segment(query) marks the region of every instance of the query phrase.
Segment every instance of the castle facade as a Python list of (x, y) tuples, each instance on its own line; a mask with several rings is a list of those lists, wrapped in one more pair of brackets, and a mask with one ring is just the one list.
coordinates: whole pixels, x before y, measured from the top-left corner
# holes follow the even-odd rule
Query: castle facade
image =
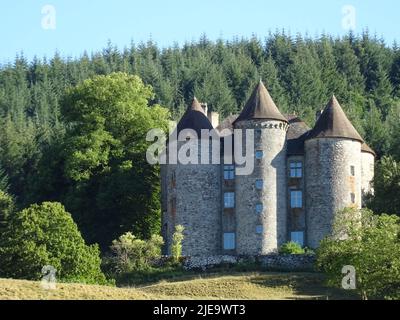
[(333, 219), (338, 211), (349, 206), (361, 208), (363, 204), (363, 195), (372, 192), (371, 184), (374, 174), (375, 153), (367, 145), (348, 119), (335, 97), (331, 99), (324, 110), (319, 114), (314, 128), (310, 128), (295, 115), (282, 115), (265, 87), (261, 81), (256, 87), (240, 115), (227, 117), (222, 123), (218, 123), (218, 115), (208, 111), (206, 105), (202, 105), (195, 99), (176, 127), (177, 133), (189, 128), (199, 134), (204, 129), (217, 129), (223, 141), (226, 130), (242, 129), (242, 140), (246, 141), (246, 129), (254, 129), (254, 169), (251, 174), (238, 175), (236, 165), (229, 163), (211, 164), (161, 164), (162, 218), (162, 231), (165, 242), (165, 253), (170, 255), (170, 247), (176, 224), (184, 226), (183, 256), (239, 255), (261, 255), (276, 252), (284, 242), (292, 241), (311, 248), (316, 248), (321, 240), (332, 232)]

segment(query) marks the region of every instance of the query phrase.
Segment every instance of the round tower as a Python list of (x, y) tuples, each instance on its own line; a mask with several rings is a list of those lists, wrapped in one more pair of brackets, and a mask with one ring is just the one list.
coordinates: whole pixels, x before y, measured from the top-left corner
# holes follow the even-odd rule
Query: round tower
[(236, 175), (236, 211), (237, 255), (258, 255), (276, 252), (279, 246), (285, 242), (287, 237), (287, 192), (286, 169), (286, 135), (288, 127), (288, 121), (279, 111), (264, 85), (261, 81), (255, 89), (240, 115), (234, 123), (234, 130), (242, 129), (242, 150), (246, 150), (245, 145), (248, 132), (245, 130), (254, 130), (254, 154), (252, 158), (254, 162), (254, 171), (248, 175)]
[[(182, 163), (179, 155), (176, 164), (168, 164), (167, 177), (164, 183), (168, 187), (167, 214), (164, 225), (166, 232), (166, 242), (171, 244), (176, 225), (183, 225), (184, 229), (184, 239), (182, 243), (182, 255), (187, 256), (208, 256), (218, 254), (221, 247), (220, 232), (221, 206), (220, 201), (221, 197), (220, 164), (201, 164), (201, 129), (212, 130), (213, 128), (200, 103), (195, 98), (192, 105), (186, 112), (178, 124), (176, 130), (178, 156), (188, 143), (185, 138), (189, 130), (198, 136), (197, 146), (198, 155), (195, 162)], [(183, 152), (188, 155), (192, 151)], [(171, 254), (169, 246), (167, 253)], [(181, 133), (185, 136), (180, 139)]]
[(363, 140), (346, 116), (334, 95), (308, 136), (305, 145), (306, 204), (307, 210), (306, 215), (307, 245), (312, 248), (318, 247), (321, 240), (331, 233), (335, 216), (337, 212), (347, 207), (361, 208), (361, 147)]
[(376, 155), (374, 151), (365, 143), (361, 146), (361, 173), (362, 171), (361, 180), (361, 185), (363, 201), (363, 206), (365, 202), (365, 197), (369, 194), (373, 194), (374, 190), (373, 189), (372, 183), (374, 176), (374, 171), (375, 159)]

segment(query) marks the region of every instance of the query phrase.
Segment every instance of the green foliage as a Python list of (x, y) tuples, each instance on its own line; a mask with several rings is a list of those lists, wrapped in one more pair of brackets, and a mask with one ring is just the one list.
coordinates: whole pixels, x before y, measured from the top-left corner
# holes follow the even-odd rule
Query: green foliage
[(370, 196), (369, 202), (368, 206), (377, 213), (381, 213), (388, 212), (392, 214), (396, 214), (400, 216), (400, 200), (399, 196), (400, 192), (400, 163), (396, 161), (391, 157), (383, 157), (376, 165), (375, 177), (373, 182), (374, 190), (374, 195)]
[(78, 282), (103, 284), (107, 282), (100, 268), (101, 262), (97, 245), (87, 246), (82, 238), (77, 226), (61, 204), (48, 202), (40, 205), (34, 205), (8, 217), (6, 231), (1, 237), (0, 254), (0, 271), (1, 277), (7, 277), (19, 279), (38, 280), (42, 278), (41, 269), (47, 265), (52, 265), (57, 271), (57, 279), (70, 282), (74, 281)]
[(111, 250), (111, 255), (108, 259), (107, 263), (111, 269), (111, 272), (118, 275), (133, 272), (149, 270), (151, 267), (155, 259), (161, 257), (161, 248), (164, 242), (161, 236), (157, 235), (153, 235), (149, 240), (142, 240), (135, 237), (132, 233), (128, 232), (121, 236), (116, 240), (114, 240), (110, 248)]
[(356, 271), (356, 289), (364, 299), (373, 298), (380, 298), (391, 299), (400, 297), (400, 217), (385, 215), (377, 216), (373, 212), (366, 209), (359, 210), (355, 209), (345, 209), (337, 215), (333, 236), (327, 238), (322, 241), (320, 247), (317, 251), (317, 266), (327, 274), (330, 285), (340, 287), (344, 275), (340, 272), (344, 266), (353, 266)]
[(8, 178), (4, 170), (1, 167), (0, 165), (0, 189), (2, 191), (8, 191), (9, 186), (8, 179)]
[(71, 185), (64, 201), (78, 222), (86, 239), (90, 242), (97, 242), (104, 248), (121, 233), (131, 230), (144, 238), (160, 230), (160, 206), (158, 201), (160, 189), (159, 168), (148, 163), (146, 159), (146, 150), (150, 143), (146, 141), (146, 133), (153, 128), (167, 129), (169, 114), (168, 110), (157, 105), (149, 106), (149, 100), (154, 97), (151, 87), (143, 84), (141, 78), (121, 73), (114, 73), (107, 76), (98, 76), (88, 80), (69, 90), (62, 102), (62, 114), (67, 122), (73, 124), (67, 131), (64, 144), (64, 173)]
[(302, 246), (295, 242), (288, 242), (284, 244), (279, 248), (279, 253), (282, 254), (305, 254), (305, 249), (301, 247)]
[(172, 256), (175, 262), (179, 262), (180, 259), (182, 254), (182, 242), (184, 238), (184, 227), (181, 225), (177, 225), (175, 228), (175, 232), (174, 232), (172, 240), (171, 249)]
[(8, 220), (15, 210), (14, 200), (11, 196), (4, 192), (0, 190), (0, 241), (3, 233), (4, 234), (6, 230), (8, 222)]

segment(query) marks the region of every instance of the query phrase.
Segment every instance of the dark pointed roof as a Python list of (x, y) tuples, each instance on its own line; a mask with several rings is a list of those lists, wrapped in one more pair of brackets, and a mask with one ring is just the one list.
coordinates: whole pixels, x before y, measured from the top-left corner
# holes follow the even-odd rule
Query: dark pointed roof
[(371, 153), (372, 155), (376, 156), (376, 153), (364, 142), (361, 147), (361, 152), (367, 153)]
[(200, 138), (201, 129), (206, 129), (211, 130), (214, 128), (205, 114), (203, 109), (201, 105), (195, 96), (194, 99), (191, 106), (190, 106), (182, 117), (177, 126), (177, 131), (178, 133), (185, 129), (191, 129), (195, 131)]
[(251, 96), (247, 102), (242, 112), (239, 116), (235, 121), (235, 123), (241, 121), (260, 119), (266, 119), (283, 121), (287, 122), (287, 119), (282, 115), (272, 99), (268, 91), (261, 80), (254, 90)]
[(344, 138), (356, 140), (360, 141), (362, 143), (364, 142), (362, 138), (354, 127), (348, 119), (340, 105), (335, 96), (333, 96), (326, 107), (308, 136), (307, 139), (320, 138)]
[(305, 122), (300, 119), (297, 115), (285, 114), (285, 116), (289, 122), (289, 126), (287, 134), (287, 153), (290, 157), (290, 155), (304, 155), (304, 143), (306, 139), (308, 133), (310, 129)]

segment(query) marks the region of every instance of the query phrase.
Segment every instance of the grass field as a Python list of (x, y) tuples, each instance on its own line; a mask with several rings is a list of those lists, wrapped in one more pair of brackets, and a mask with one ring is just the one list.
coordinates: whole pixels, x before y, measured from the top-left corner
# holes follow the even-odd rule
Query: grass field
[(166, 281), (162, 281), (155, 284), (144, 286), (124, 288), (75, 284), (64, 284), (58, 283), (55, 290), (46, 290), (41, 287), (40, 282), (18, 280), (0, 279), (0, 300), (18, 300), (22, 299), (35, 300), (76, 300), (89, 300), (93, 299), (100, 300), (122, 300), (195, 299), (252, 299), (256, 300), (297, 299), (347, 299), (358, 298), (341, 290), (330, 289), (324, 286), (322, 275), (309, 273), (233, 273), (232, 274), (203, 276), (199, 275)]

